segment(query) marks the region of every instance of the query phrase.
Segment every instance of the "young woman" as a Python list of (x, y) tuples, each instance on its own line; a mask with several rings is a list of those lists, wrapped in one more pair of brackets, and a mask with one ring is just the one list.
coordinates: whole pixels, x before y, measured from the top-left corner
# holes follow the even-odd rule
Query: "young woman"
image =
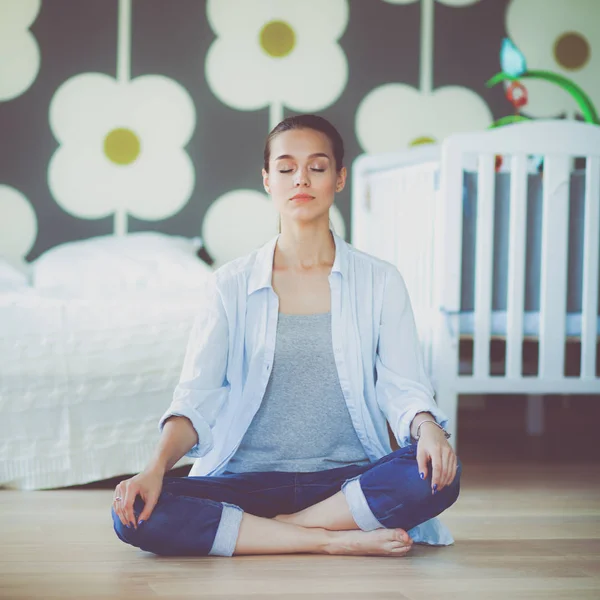
[[(118, 484), (111, 509), (117, 537), (129, 544), (160, 555), (216, 555), (310, 553), (405, 556), (414, 542), (449, 544), (452, 538), (435, 517), (457, 501), (461, 464), (447, 440), (445, 415), (437, 407), (422, 362), (410, 301), (403, 279), (395, 266), (353, 248), (330, 229), (329, 209), (346, 182), (342, 137), (328, 121), (310, 114), (282, 120), (267, 137), (262, 181), (280, 216), (280, 234), (260, 249), (224, 265), (214, 273), (205, 303), (191, 333), (181, 376), (168, 411), (160, 419), (161, 438), (153, 460), (143, 472)], [(198, 457), (188, 478), (165, 478), (165, 473), (184, 455)], [(392, 453), (388, 432), (388, 423), (401, 448)]]

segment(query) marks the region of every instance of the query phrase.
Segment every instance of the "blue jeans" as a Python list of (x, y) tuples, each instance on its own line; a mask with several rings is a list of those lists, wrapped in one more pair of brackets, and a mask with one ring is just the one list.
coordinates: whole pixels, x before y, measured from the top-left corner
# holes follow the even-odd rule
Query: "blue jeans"
[[(362, 466), (352, 465), (323, 471), (303, 473), (285, 472), (255, 472), (206, 477), (165, 478), (159, 499), (149, 519), (136, 529), (124, 527), (113, 508), (112, 513), (115, 532), (122, 541), (158, 555), (233, 556), (243, 511), (261, 517), (272, 518), (280, 514), (292, 514), (320, 502), (342, 490), (348, 503), (352, 516), (361, 530), (368, 531), (380, 528), (401, 528), (407, 531), (443, 512), (458, 499), (462, 466), (459, 459), (457, 473), (453, 482), (434, 495), (431, 490), (431, 464), (427, 479), (420, 480), (416, 458), (417, 445), (413, 444), (399, 449), (370, 464)], [(134, 502), (136, 521), (145, 506), (139, 495)]]

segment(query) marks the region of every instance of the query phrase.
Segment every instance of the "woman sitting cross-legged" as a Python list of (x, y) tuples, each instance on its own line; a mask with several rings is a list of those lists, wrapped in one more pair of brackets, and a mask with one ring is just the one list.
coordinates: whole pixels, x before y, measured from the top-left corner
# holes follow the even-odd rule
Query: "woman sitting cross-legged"
[[(449, 531), (435, 518), (457, 500), (462, 465), (447, 440), (446, 417), (437, 406), (423, 366), (411, 305), (402, 276), (394, 265), (352, 248), (330, 228), (329, 209), (346, 181), (342, 137), (328, 121), (312, 114), (284, 119), (268, 136), (264, 155), (263, 184), (280, 216), (280, 234), (262, 247), (215, 270), (190, 337), (180, 379), (170, 406), (159, 422), (161, 437), (154, 457), (143, 472), (117, 484), (112, 505), (114, 528), (121, 541), (159, 555), (227, 556), (249, 554), (315, 553), (390, 556), (406, 556), (414, 542), (447, 545), (453, 541)], [(164, 477), (183, 455), (197, 457), (188, 477)], [(391, 451), (388, 424), (401, 448)]]

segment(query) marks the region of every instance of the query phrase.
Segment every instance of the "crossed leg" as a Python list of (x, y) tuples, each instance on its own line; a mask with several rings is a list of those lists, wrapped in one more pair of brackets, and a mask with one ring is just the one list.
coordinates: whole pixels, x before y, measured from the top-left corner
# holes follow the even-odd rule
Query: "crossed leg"
[(342, 555), (402, 556), (411, 549), (412, 543), (407, 533), (401, 529), (382, 529), (366, 532), (358, 530), (350, 531), (337, 531), (319, 527), (306, 527), (273, 519), (262, 518), (244, 512), (235, 549), (233, 555), (307, 553)]
[(288, 515), (277, 515), (275, 519), (282, 522), (298, 525), (308, 528), (322, 528), (335, 531), (348, 530), (358, 530), (359, 528), (352, 515), (344, 494), (340, 491), (334, 495), (318, 503), (296, 513)]
[[(353, 490), (340, 491), (293, 514), (284, 515), (266, 511), (258, 504), (247, 509), (265, 516), (258, 516), (246, 510), (238, 517), (239, 527), (226, 555), (307, 553), (400, 556), (406, 554), (412, 546), (412, 541), (406, 530), (438, 514), (454, 502), (458, 494), (458, 475), (454, 484), (436, 498), (431, 497), (428, 483), (419, 479), (411, 465), (411, 457), (393, 453), (359, 477), (347, 481), (344, 485), (354, 486)], [(113, 514), (116, 532), (124, 542), (161, 554), (155, 543), (159, 536), (167, 536), (168, 544), (173, 544), (172, 532), (190, 529), (190, 515), (194, 528), (202, 529), (206, 520), (203, 511), (208, 509), (202, 505), (212, 502), (204, 496), (192, 498), (188, 489), (180, 500), (170, 493), (171, 510), (160, 501), (149, 521), (135, 531), (127, 531)], [(363, 495), (363, 488), (377, 514), (377, 519), (372, 514), (370, 519), (356, 510), (356, 494)], [(188, 515), (180, 515), (181, 502), (188, 504)], [(350, 500), (357, 520), (353, 516), (347, 497), (350, 491), (355, 498)], [(190, 485), (184, 481), (174, 481), (175, 487)], [(216, 489), (214, 501), (221, 499), (221, 489)], [(180, 549), (170, 545), (167, 552), (174, 553)], [(218, 479), (219, 486), (230, 485)], [(194, 534), (190, 539), (196, 541)]]

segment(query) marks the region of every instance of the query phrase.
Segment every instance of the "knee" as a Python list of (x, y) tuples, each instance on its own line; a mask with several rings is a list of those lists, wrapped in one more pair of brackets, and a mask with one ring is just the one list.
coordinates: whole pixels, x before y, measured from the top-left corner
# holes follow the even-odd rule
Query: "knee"
[(380, 474), (384, 477), (366, 477), (364, 483), (364, 490), (369, 499), (369, 503), (376, 517), (385, 528), (400, 527), (407, 530), (440, 514), (456, 502), (460, 489), (460, 481), (462, 470), (462, 463), (458, 461), (456, 474), (452, 482), (433, 495), (432, 490), (431, 473), (425, 480), (421, 480), (416, 463), (409, 465), (400, 461), (396, 464), (391, 460), (385, 472)]
[[(222, 509), (221, 503), (197, 498), (179, 497), (163, 491), (149, 518), (137, 528), (124, 526), (115, 512), (111, 507), (114, 531), (120, 540), (144, 551), (163, 556), (193, 555), (198, 556), (209, 555), (220, 520)], [(133, 506), (135, 518), (139, 518), (144, 506), (143, 501), (138, 497)]]
[(416, 461), (407, 461), (403, 459), (397, 459), (385, 464), (381, 473), (376, 475), (368, 473), (361, 477), (361, 483), (365, 483), (370, 488), (372, 493), (381, 498), (384, 504), (393, 505), (395, 510), (402, 507), (434, 504), (438, 510), (444, 510), (456, 502), (460, 491), (460, 482), (462, 471), (462, 462), (457, 458), (457, 470), (453, 481), (433, 495), (432, 490), (432, 478), (431, 467), (428, 476), (424, 481), (420, 477)]
[(457, 458), (457, 469), (453, 480), (435, 493), (436, 494), (432, 494), (432, 474), (431, 472), (426, 480), (422, 482), (424, 484), (420, 490), (422, 494), (422, 500), (432, 499), (437, 505), (443, 505), (444, 509), (455, 503), (458, 498), (460, 491), (460, 483), (462, 471), (462, 462)]
[[(147, 534), (144, 527), (146, 523), (140, 527), (128, 526), (124, 525), (115, 511), (111, 506), (111, 514), (113, 522), (113, 528), (118, 538), (122, 541), (130, 545), (146, 550), (153, 551), (152, 549), (147, 548)], [(145, 505), (140, 498), (136, 498), (133, 507), (134, 515), (137, 521)]]

